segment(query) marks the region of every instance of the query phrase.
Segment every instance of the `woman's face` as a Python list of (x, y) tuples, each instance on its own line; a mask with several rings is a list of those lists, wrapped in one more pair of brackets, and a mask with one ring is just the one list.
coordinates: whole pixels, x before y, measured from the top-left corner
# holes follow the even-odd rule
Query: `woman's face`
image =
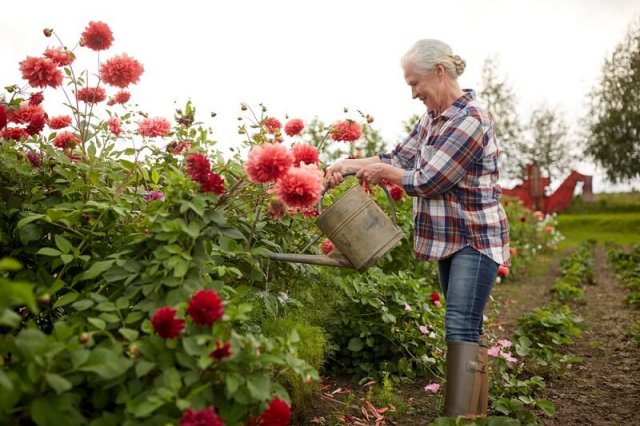
[(432, 71), (423, 71), (411, 64), (404, 66), (404, 79), (411, 88), (412, 94), (412, 98), (421, 100), (429, 110), (437, 110), (441, 101), (443, 88), (441, 75), (443, 71), (442, 67), (438, 64)]

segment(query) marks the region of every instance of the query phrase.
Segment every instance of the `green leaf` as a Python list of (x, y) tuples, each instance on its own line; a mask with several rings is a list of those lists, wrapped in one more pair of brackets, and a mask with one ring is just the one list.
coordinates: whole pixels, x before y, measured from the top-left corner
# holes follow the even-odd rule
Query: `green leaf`
[(72, 383), (63, 377), (57, 374), (51, 373), (46, 373), (45, 376), (50, 386), (55, 390), (58, 395), (72, 388)]
[(228, 395), (234, 395), (242, 382), (243, 384), (243, 378), (239, 374), (235, 373), (229, 373), (224, 379), (226, 390)]
[(59, 250), (66, 254), (70, 252), (72, 248), (72, 244), (65, 238), (61, 235), (57, 234), (54, 237), (56, 246), (57, 246)]
[(247, 380), (246, 384), (250, 394), (254, 399), (261, 400), (268, 400), (271, 395), (271, 381), (269, 376), (265, 374), (255, 374), (247, 376)]
[(70, 292), (65, 294), (57, 299), (53, 306), (54, 308), (61, 307), (73, 302), (79, 297), (79, 293)]
[(132, 342), (136, 340), (138, 338), (139, 332), (136, 330), (125, 328), (121, 328), (118, 330), (120, 334), (128, 340)]
[(541, 400), (536, 401), (535, 405), (543, 411), (547, 416), (551, 416), (555, 415), (556, 411), (554, 404), (550, 401), (545, 399), (541, 399)]
[(17, 260), (9, 257), (3, 257), (0, 261), (0, 271), (17, 271), (21, 269), (22, 268), (22, 264)]
[(40, 214), (33, 214), (35, 215), (30, 215), (22, 219), (17, 223), (16, 227), (18, 230), (22, 228), (28, 224), (36, 220), (43, 218), (46, 215)]
[(58, 250), (51, 247), (44, 247), (42, 248), (35, 253), (38, 254), (46, 256), (51, 256), (56, 257), (61, 255), (62, 253)]
[(93, 279), (108, 270), (112, 267), (115, 261), (113, 260), (106, 261), (99, 261), (92, 264), (90, 268), (81, 274), (78, 281), (88, 280)]
[(165, 404), (165, 401), (155, 395), (150, 395), (148, 399), (137, 406), (134, 412), (134, 417), (146, 417)]
[(363, 344), (362, 340), (358, 337), (354, 337), (349, 340), (348, 347), (348, 349), (354, 352), (358, 352), (362, 350), (364, 345)]
[(95, 373), (102, 378), (110, 380), (118, 377), (125, 373), (130, 368), (134, 361), (119, 356), (111, 350), (104, 348), (96, 348), (91, 354), (88, 361), (78, 370), (83, 371)]
[(156, 364), (145, 360), (139, 360), (136, 364), (135, 369), (136, 375), (139, 379), (140, 378), (144, 376), (154, 368)]
[(92, 300), (88, 299), (83, 299), (71, 305), (75, 310), (81, 311), (85, 310), (91, 307), (94, 303)]
[(13, 328), (17, 328), (20, 324), (22, 320), (21, 316), (12, 310), (8, 308), (0, 309), (0, 325), (9, 327)]
[(20, 240), (23, 244), (28, 245), (29, 243), (41, 240), (42, 236), (43, 236), (43, 232), (42, 228), (32, 223), (29, 223), (23, 228), (19, 230), (19, 236)]
[(86, 320), (100, 330), (104, 330), (106, 326), (106, 322), (101, 319), (97, 318), (88, 318), (88, 320)]
[(14, 387), (12, 382), (8, 375), (3, 371), (5, 370), (0, 369), (0, 388), (4, 388), (5, 390), (10, 392), (12, 391)]
[(69, 254), (62, 254), (60, 257), (60, 258), (65, 265), (69, 263), (74, 260), (74, 256)]

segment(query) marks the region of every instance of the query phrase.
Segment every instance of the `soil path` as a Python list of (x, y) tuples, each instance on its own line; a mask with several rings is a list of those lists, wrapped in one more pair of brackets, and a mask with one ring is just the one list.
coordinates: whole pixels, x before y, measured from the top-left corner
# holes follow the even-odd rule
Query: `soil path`
[(574, 307), (574, 311), (582, 317), (588, 328), (584, 331), (582, 337), (570, 348), (570, 352), (581, 357), (584, 361), (561, 378), (552, 380), (547, 385), (545, 397), (555, 404), (557, 412), (555, 417), (544, 421), (545, 425), (640, 425), (640, 349), (624, 335), (626, 328), (631, 324), (638, 313), (624, 304), (626, 289), (617, 279), (607, 261), (604, 248), (600, 243), (596, 248), (593, 268), (597, 284), (584, 287), (586, 304)]
[[(585, 285), (585, 303), (570, 306), (573, 312), (582, 317), (586, 326), (582, 335), (566, 352), (582, 357), (583, 361), (560, 377), (546, 380), (547, 386), (542, 397), (553, 402), (556, 408), (556, 415), (550, 419), (539, 412), (538, 419), (542, 425), (552, 426), (595, 425), (640, 425), (640, 349), (624, 336), (624, 331), (640, 314), (625, 305), (626, 289), (617, 279), (606, 259), (604, 247), (600, 244), (596, 246), (593, 268), (597, 285)], [(568, 251), (539, 257), (536, 263), (513, 280), (495, 286), (492, 295), (494, 301), (488, 304), (486, 311), (492, 318), (491, 332), (508, 339), (512, 338), (519, 317), (530, 312), (533, 308), (544, 306), (550, 299), (550, 289), (560, 275), (560, 262), (572, 253)], [(442, 401), (422, 389), (424, 381), (395, 386), (395, 396), (404, 402), (405, 409), (402, 415), (377, 424), (373, 420), (356, 424), (412, 426), (425, 425), (437, 417)], [(337, 412), (356, 414), (351, 410), (345, 410), (341, 403), (324, 403), (320, 400), (312, 415), (299, 424), (315, 424), (330, 425), (350, 423), (347, 416), (341, 421), (336, 419)], [(366, 393), (345, 381), (327, 379), (326, 386), (331, 389), (350, 388), (356, 390), (352, 403), (363, 406), (367, 400)]]

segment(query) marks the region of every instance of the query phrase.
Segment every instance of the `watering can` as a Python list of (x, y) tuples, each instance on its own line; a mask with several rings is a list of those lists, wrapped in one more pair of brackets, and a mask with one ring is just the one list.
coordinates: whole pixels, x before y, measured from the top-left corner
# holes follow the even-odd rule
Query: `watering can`
[[(275, 260), (328, 266), (354, 268), (362, 273), (395, 246), (404, 236), (397, 224), (393, 199), (385, 186), (381, 185), (391, 205), (392, 219), (390, 219), (360, 185), (355, 185), (347, 191), (323, 212), (322, 204), (323, 198), (328, 188), (324, 189), (317, 206), (319, 215), (315, 223), (327, 239), (332, 241), (336, 248), (328, 256), (317, 255), (282, 253), (269, 252), (268, 257)], [(351, 176), (355, 173), (347, 173), (344, 177)]]

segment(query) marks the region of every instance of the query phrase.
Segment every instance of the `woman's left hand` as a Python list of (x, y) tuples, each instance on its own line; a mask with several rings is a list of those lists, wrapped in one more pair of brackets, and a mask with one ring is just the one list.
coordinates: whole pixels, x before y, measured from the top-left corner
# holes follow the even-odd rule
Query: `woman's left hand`
[(377, 163), (373, 164), (370, 164), (362, 168), (356, 173), (356, 177), (361, 180), (369, 184), (378, 184), (381, 180), (385, 178), (385, 172), (388, 166), (387, 164), (381, 163)]

